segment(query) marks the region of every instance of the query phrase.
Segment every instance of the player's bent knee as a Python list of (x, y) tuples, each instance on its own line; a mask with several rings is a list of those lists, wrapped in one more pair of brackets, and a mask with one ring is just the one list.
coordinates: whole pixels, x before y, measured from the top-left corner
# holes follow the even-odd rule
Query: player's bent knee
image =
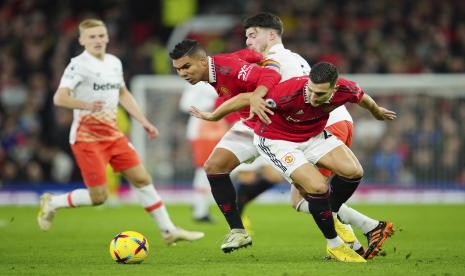
[(364, 173), (364, 171), (362, 167), (361, 166), (357, 166), (352, 172), (352, 173), (347, 176), (346, 178), (351, 179), (358, 179), (363, 177)]
[(324, 194), (328, 192), (328, 187), (324, 185), (320, 185), (322, 186), (314, 186), (312, 191), (309, 193), (316, 194)]
[(355, 174), (354, 178), (362, 178), (364, 174), (364, 170), (363, 169), (361, 166), (359, 166), (356, 172), (356, 176)]
[(230, 169), (229, 171), (224, 164), (220, 162), (211, 161), (207, 160), (204, 165), (204, 167), (203, 167), (207, 175), (211, 174), (230, 173)]
[(145, 186), (151, 183), (151, 179), (149, 175), (147, 174), (143, 175), (141, 175), (133, 178), (133, 179), (130, 180), (131, 184), (135, 186), (136, 187), (140, 188)]
[(360, 166), (353, 166), (355, 167), (346, 168), (348, 169), (344, 170), (337, 174), (345, 178), (350, 179), (358, 179), (363, 177), (364, 173), (364, 171), (362, 167)]
[(304, 188), (300, 190), (300, 193), (304, 198), (306, 194), (324, 194), (328, 192), (328, 187), (326, 184), (322, 183), (323, 184), (313, 184), (305, 187), (301, 187)]

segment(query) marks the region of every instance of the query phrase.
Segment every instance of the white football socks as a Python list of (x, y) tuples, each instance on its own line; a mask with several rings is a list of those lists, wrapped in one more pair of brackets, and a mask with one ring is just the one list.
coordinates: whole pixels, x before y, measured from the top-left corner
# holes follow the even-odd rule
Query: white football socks
[(306, 199), (302, 199), (297, 203), (296, 208), (297, 212), (310, 213), (309, 208), (308, 201), (304, 200)]
[(166, 232), (173, 231), (176, 227), (171, 220), (167, 211), (161, 198), (155, 189), (154, 184), (150, 184), (141, 188), (133, 187), (139, 201), (145, 209), (152, 217), (156, 223), (161, 232)]
[(209, 215), (209, 209), (211, 201), (211, 197), (210, 186), (206, 173), (203, 168), (197, 167), (195, 171), (193, 182), (193, 192), (194, 190), (192, 206), (193, 204), (193, 218), (201, 218), (205, 217)]
[(352, 248), (354, 250), (357, 250), (361, 248), (362, 246), (355, 234), (352, 228), (350, 224), (343, 224), (353, 233), (354, 233), (355, 238), (355, 242), (354, 240)]
[(379, 221), (372, 219), (361, 213), (351, 208), (344, 204), (343, 204), (339, 210), (338, 215), (341, 220), (345, 223), (348, 223), (360, 229), (365, 234), (370, 231), (374, 229), (379, 223)]
[[(344, 224), (350, 224), (360, 229), (365, 234), (377, 227), (380, 222), (371, 218), (370, 218), (354, 209), (349, 207), (344, 203), (340, 208), (338, 213), (332, 213), (338, 215), (341, 220)], [(296, 210), (299, 212), (309, 213), (308, 203), (304, 198), (296, 205)]]
[(60, 195), (55, 195), (51, 197), (50, 206), (56, 209), (63, 208), (70, 208), (82, 206), (88, 206), (92, 205), (92, 202), (89, 193), (87, 189), (77, 189), (70, 192)]

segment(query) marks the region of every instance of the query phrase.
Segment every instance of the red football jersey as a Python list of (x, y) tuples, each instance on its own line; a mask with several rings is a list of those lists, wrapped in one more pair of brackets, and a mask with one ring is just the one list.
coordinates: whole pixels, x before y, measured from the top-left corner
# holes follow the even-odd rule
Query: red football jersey
[[(234, 112), (225, 116), (224, 118), (228, 123), (231, 126), (241, 119), (239, 114), (238, 112)], [(215, 102), (215, 106), (214, 104), (215, 109), (221, 105), (225, 100), (228, 100), (224, 97), (218, 97)]]
[(249, 63), (258, 63), (264, 60), (264, 55), (261, 53), (257, 51), (250, 49), (246, 48), (235, 52), (222, 54), (215, 55), (215, 57), (221, 56), (225, 57), (229, 57), (238, 58), (243, 60)]
[[(281, 78), (280, 74), (273, 70), (248, 63), (242, 59), (236, 57), (234, 52), (233, 54), (222, 54), (215, 56), (209, 57), (210, 82), (217, 92), (220, 98), (224, 96), (225, 100), (235, 96), (240, 93), (251, 92), (255, 90), (258, 86), (262, 85), (268, 88), (269, 90), (279, 83)], [(249, 106), (239, 111), (240, 116), (246, 118), (249, 116)], [(256, 121), (256, 115), (253, 120), (246, 121), (245, 124), (253, 129)]]
[(266, 101), (273, 106), (273, 110), (275, 114), (270, 116), (272, 123), (268, 125), (261, 123), (257, 123), (255, 127), (255, 133), (260, 136), (270, 139), (279, 140), (284, 140), (294, 142), (304, 142), (323, 131), (329, 117), (329, 113), (336, 108), (348, 102), (357, 103), (362, 99), (364, 92), (355, 82), (340, 78), (336, 81), (338, 86), (332, 97), (328, 102), (317, 107), (313, 107), (310, 103), (307, 103), (305, 98), (306, 90), (306, 86), (309, 80), (309, 77), (292, 78), (275, 86), (266, 96)]

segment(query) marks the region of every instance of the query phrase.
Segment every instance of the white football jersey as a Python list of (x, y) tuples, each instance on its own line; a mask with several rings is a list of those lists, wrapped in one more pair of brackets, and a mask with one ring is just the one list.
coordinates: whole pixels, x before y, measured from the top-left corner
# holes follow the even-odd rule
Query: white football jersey
[[(284, 48), (283, 44), (278, 44), (271, 47), (268, 52), (271, 53), (266, 56), (263, 66), (272, 69), (277, 70), (281, 75), (281, 82), (282, 82), (294, 77), (307, 76), (309, 75), (311, 69), (307, 61), (298, 54)], [(348, 121), (353, 122), (352, 118), (350, 114), (344, 105), (342, 105), (331, 112), (326, 126), (329, 126), (337, 122), (342, 121)]]
[[(206, 82), (199, 82), (198, 84), (192, 85), (187, 86), (183, 92), (179, 105), (181, 111), (188, 113), (192, 105), (203, 111), (212, 111), (214, 107), (216, 100), (218, 96), (214, 87)], [(202, 120), (191, 115), (188, 121), (186, 133), (189, 140), (196, 140), (199, 136), (201, 122)]]
[(70, 143), (73, 144), (77, 141), (87, 142), (106, 141), (112, 141), (125, 135), (118, 128), (116, 122), (116, 117), (120, 88), (125, 85), (123, 75), (122, 63), (118, 58), (110, 54), (105, 54), (103, 61), (85, 51), (81, 54), (71, 59), (61, 79), (59, 88), (69, 88), (74, 98), (87, 102), (91, 102), (99, 100), (104, 102), (104, 106), (102, 110), (98, 112), (92, 112), (88, 110), (74, 109), (73, 114), (74, 115), (70, 133)]
[(308, 76), (310, 72), (310, 66), (305, 59), (298, 54), (284, 48), (283, 44), (278, 44), (273, 46), (268, 50), (269, 54), (265, 57), (265, 61), (263, 62), (263, 66), (269, 68), (277, 70), (281, 75), (281, 82), (285, 81), (293, 77)]

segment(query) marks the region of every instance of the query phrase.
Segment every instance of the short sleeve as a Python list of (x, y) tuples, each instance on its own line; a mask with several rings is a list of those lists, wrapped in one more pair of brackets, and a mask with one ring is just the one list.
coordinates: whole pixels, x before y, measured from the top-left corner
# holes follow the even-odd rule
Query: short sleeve
[(71, 62), (66, 68), (60, 81), (59, 88), (65, 87), (68, 88), (72, 90), (84, 79), (82, 74), (80, 71), (81, 68), (75, 63)]
[(121, 87), (126, 86), (124, 78), (124, 74), (123, 67), (121, 60), (118, 59), (119, 65), (120, 79), (121, 81), (120, 85), (121, 83)]
[(365, 93), (364, 92), (362, 88), (357, 84), (353, 85), (355, 86), (351, 86), (351, 88), (353, 92), (352, 96), (349, 100), (349, 102), (354, 103), (359, 103), (362, 99)]

